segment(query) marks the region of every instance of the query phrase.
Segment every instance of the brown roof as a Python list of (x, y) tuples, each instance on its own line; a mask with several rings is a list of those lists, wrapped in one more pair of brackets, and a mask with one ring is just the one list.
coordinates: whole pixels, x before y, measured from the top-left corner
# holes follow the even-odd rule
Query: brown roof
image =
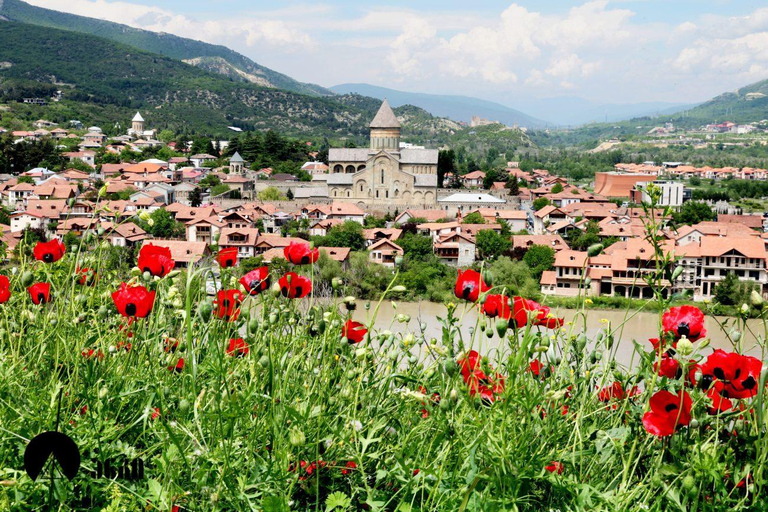
[(539, 245), (551, 247), (558, 251), (568, 249), (568, 246), (564, 240), (560, 235), (554, 234), (556, 235), (514, 235), (511, 237), (513, 245), (513, 248), (528, 248), (534, 245)]
[(752, 229), (762, 229), (764, 218), (759, 215), (733, 215), (719, 214), (717, 218), (717, 222), (730, 223), (735, 223), (744, 225)]
[(142, 247), (150, 243), (154, 245), (170, 249), (172, 259), (176, 261), (189, 264), (197, 262), (210, 252), (205, 242), (192, 242), (176, 240), (166, 240), (155, 239), (143, 241)]
[(350, 248), (342, 247), (318, 247), (319, 251), (327, 254), (330, 259), (341, 262), (348, 261), (351, 250)]

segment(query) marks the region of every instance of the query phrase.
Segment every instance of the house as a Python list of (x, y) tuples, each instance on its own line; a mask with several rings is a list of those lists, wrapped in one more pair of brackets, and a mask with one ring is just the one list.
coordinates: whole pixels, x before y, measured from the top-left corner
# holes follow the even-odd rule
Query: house
[(213, 243), (215, 237), (226, 224), (214, 217), (205, 217), (197, 219), (191, 220), (184, 223), (186, 226), (186, 240), (189, 242), (203, 242), (207, 244)]
[(456, 267), (465, 267), (473, 264), (476, 257), (476, 246), (473, 238), (468, 235), (456, 232), (446, 235), (440, 238), (433, 246), (435, 254), (440, 258), (443, 263)]
[(27, 183), (18, 183), (7, 189), (7, 203), (12, 208), (21, 208), (29, 197), (33, 195), (34, 191), (34, 185)]
[(466, 174), (460, 177), (462, 183), (465, 188), (482, 188), (486, 173), (478, 170)]
[(551, 247), (557, 252), (563, 250), (569, 249), (568, 245), (560, 235), (513, 235), (511, 238), (513, 251), (518, 252), (522, 252), (527, 251), (531, 246), (538, 245)]
[(438, 199), (438, 205), (445, 210), (446, 215), (456, 215), (460, 212), (469, 211), (479, 208), (486, 208), (503, 209), (507, 202), (506, 200), (498, 198), (486, 193), (472, 193), (467, 192), (463, 193), (456, 193), (449, 196)]
[(218, 243), (221, 248), (230, 248), (234, 247), (238, 249), (238, 259), (240, 260), (257, 256), (256, 249), (260, 234), (258, 229), (250, 227), (241, 227), (237, 228), (229, 227), (222, 227), (220, 231), (219, 239)]
[(489, 223), (498, 223), (499, 220), (503, 220), (512, 232), (519, 232), (528, 229), (528, 213), (521, 210), (498, 210), (490, 208), (479, 208), (468, 213), (467, 215), (474, 213), (478, 213)]
[(191, 162), (193, 167), (199, 168), (204, 167), (209, 164), (217, 160), (217, 157), (206, 153), (207, 154), (196, 154), (189, 157), (189, 161)]
[(88, 132), (83, 137), (83, 142), (91, 146), (99, 147), (103, 145), (107, 138), (106, 135), (100, 132)]
[(113, 246), (128, 247), (132, 247), (138, 244), (143, 244), (143, 242), (149, 238), (149, 235), (141, 228), (133, 222), (115, 224), (111, 231), (107, 236), (107, 238)]
[(346, 247), (318, 247), (319, 253), (324, 254), (329, 258), (342, 264), (343, 266), (349, 263), (351, 251), (351, 249)]
[(377, 263), (385, 266), (394, 268), (395, 264), (395, 257), (404, 255), (404, 250), (398, 245), (391, 241), (386, 239), (382, 239), (367, 248), (369, 255), (369, 261), (373, 263)]
[(77, 160), (79, 160), (92, 167), (95, 167), (95, 152), (91, 151), (81, 151), (77, 152), (68, 152), (62, 153), (63, 157), (68, 159), (71, 162)]
[(363, 230), (363, 235), (365, 239), (367, 247), (380, 240), (385, 239), (395, 241), (401, 237), (403, 230), (396, 228), (372, 228)]
[(175, 261), (175, 268), (187, 268), (201, 261), (204, 257), (209, 256), (211, 252), (206, 242), (153, 239), (151, 240), (146, 240), (142, 243), (142, 247), (150, 243), (156, 246), (167, 248), (170, 250), (172, 259)]
[(173, 157), (168, 160), (168, 165), (169, 169), (175, 171), (179, 168), (185, 167), (189, 162), (188, 157)]
[(326, 236), (331, 228), (335, 226), (343, 224), (344, 221), (337, 219), (326, 219), (322, 220), (319, 220), (312, 223), (309, 228), (309, 236)]
[(541, 235), (546, 233), (548, 226), (567, 220), (569, 218), (567, 214), (558, 208), (552, 205), (547, 205), (538, 210), (533, 213), (533, 234)]
[(327, 174), (329, 170), (329, 166), (321, 162), (314, 161), (308, 162), (302, 165), (301, 169), (309, 173), (310, 175)]
[(438, 209), (408, 209), (398, 215), (395, 219), (395, 223), (400, 225), (411, 222), (415, 219), (423, 219), (427, 222), (436, 222), (447, 219), (445, 211)]
[(173, 186), (173, 195), (176, 201), (182, 204), (189, 206), (191, 205), (190, 199), (193, 192), (197, 187), (196, 186), (186, 182), (183, 182)]

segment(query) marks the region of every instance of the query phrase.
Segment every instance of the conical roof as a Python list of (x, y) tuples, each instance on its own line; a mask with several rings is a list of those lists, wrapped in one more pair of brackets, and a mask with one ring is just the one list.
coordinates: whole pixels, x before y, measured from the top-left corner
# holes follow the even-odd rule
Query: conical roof
[(387, 100), (385, 98), (378, 112), (371, 123), (369, 128), (400, 128), (401, 126), (390, 106)]
[(144, 119), (138, 111), (132, 120), (132, 121), (137, 122), (144, 122)]
[(230, 162), (234, 162), (236, 163), (240, 162), (240, 163), (244, 162), (243, 158), (241, 156), (238, 152), (235, 152), (230, 159)]

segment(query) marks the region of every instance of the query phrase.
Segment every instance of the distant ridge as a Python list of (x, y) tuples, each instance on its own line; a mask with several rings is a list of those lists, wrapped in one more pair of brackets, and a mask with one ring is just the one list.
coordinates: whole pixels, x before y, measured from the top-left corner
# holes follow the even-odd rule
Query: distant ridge
[(164, 33), (158, 33), (139, 29), (120, 24), (33, 6), (19, 0), (0, 0), (0, 18), (13, 21), (94, 35), (144, 50), (187, 62), (207, 70), (240, 80), (299, 93), (320, 96), (333, 95), (330, 91), (317, 85), (299, 82), (290, 77), (260, 65), (248, 58), (224, 46), (210, 44), (195, 40)]
[(521, 127), (536, 128), (541, 128), (552, 124), (519, 111), (494, 102), (463, 96), (440, 95), (419, 93), (412, 93), (361, 83), (351, 83), (333, 86), (329, 89), (340, 94), (348, 94), (355, 93), (383, 100), (385, 97), (393, 107), (409, 104), (419, 107), (438, 117), (445, 117), (458, 121), (469, 123), (473, 115), (510, 126), (517, 125)]

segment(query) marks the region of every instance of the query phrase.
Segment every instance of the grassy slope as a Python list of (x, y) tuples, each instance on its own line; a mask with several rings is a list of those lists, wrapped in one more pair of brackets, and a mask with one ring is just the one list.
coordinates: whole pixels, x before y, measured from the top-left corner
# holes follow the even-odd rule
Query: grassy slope
[(150, 52), (159, 54), (179, 60), (203, 57), (216, 57), (221, 58), (240, 70), (264, 79), (274, 87), (300, 93), (314, 95), (332, 95), (330, 91), (314, 84), (301, 83), (285, 75), (260, 65), (248, 58), (224, 46), (210, 44), (169, 34), (158, 33), (134, 28), (115, 23), (32, 6), (19, 0), (0, 0), (0, 15), (14, 21), (94, 35)]

